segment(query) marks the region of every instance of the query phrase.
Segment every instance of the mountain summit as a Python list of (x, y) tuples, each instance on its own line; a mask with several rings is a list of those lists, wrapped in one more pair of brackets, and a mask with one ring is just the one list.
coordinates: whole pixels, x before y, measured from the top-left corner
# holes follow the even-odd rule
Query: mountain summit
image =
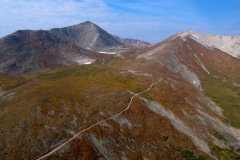
[(211, 34), (200, 34), (196, 32), (190, 31), (186, 31), (188, 32), (182, 32), (176, 35), (186, 39), (186, 37), (189, 37), (202, 45), (209, 48), (209, 47), (212, 48), (218, 49), (234, 57), (239, 58), (240, 56), (240, 37), (238, 36), (223, 36)]
[(107, 32), (98, 26), (88, 21), (77, 25), (76, 25), (68, 27), (51, 29), (50, 32), (51, 32), (61, 37), (62, 38), (67, 40), (83, 48), (91, 50), (96, 50), (94, 51), (100, 50), (104, 48), (109, 47), (120, 46), (124, 44), (118, 41), (112, 36)]
[(54, 68), (60, 66), (65, 65), (82, 64), (90, 59), (94, 62), (94, 54), (82, 48), (77, 46), (66, 40), (48, 31), (38, 30), (40, 31), (22, 30), (13, 33), (7, 36), (0, 39), (0, 73), (15, 74), (27, 73), (34, 72), (38, 72)]
[(116, 36), (112, 35), (95, 24), (89, 21), (76, 25), (62, 28), (54, 28), (49, 31), (53, 33), (60, 36), (62, 38), (72, 42), (77, 45), (81, 47), (89, 50), (98, 51), (103, 50), (107, 48), (110, 48), (118, 46), (134, 46), (145, 45), (149, 45), (149, 43), (143, 41), (131, 39), (123, 39)]
[(138, 40), (126, 40), (110, 34), (95, 24), (89, 21), (76, 25), (68, 27), (51, 29), (52, 30), (39, 30), (35, 31), (29, 30), (23, 30), (15, 32), (11, 34), (0, 39), (0, 73), (15, 74), (28, 73), (33, 72), (37, 72), (46, 70), (54, 68), (58, 66), (66, 65), (79, 64), (91, 63), (95, 61), (96, 57), (103, 56), (96, 53), (92, 53), (92, 51), (103, 51), (106, 49), (113, 49), (117, 48), (122, 47), (126, 48), (130, 46), (148, 45), (149, 43)]

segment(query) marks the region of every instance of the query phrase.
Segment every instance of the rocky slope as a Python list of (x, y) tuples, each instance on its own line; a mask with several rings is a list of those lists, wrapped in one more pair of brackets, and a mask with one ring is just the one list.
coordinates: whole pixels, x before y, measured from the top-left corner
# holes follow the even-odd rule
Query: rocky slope
[[(168, 71), (179, 76), (198, 91), (198, 95), (195, 95), (198, 100), (200, 100), (201, 104), (194, 100), (188, 100), (187, 96), (183, 96), (185, 102), (192, 106), (191, 112), (189, 112), (181, 106), (182, 113), (179, 113), (174, 107), (167, 111), (165, 105), (161, 106), (157, 105), (155, 101), (149, 103), (149, 106), (157, 113), (167, 117), (178, 130), (190, 136), (195, 145), (207, 154), (212, 149), (210, 143), (221, 148), (230, 148), (232, 147), (238, 150), (240, 143), (240, 118), (238, 117), (240, 97), (239, 98), (240, 86), (240, 79), (239, 75), (240, 67), (240, 60), (234, 57), (236, 52), (224, 52), (216, 47), (218, 43), (213, 41), (218, 39), (221, 36), (215, 36), (203, 35), (201, 40), (201, 35), (191, 32), (185, 32), (173, 36), (162, 42), (150, 48), (137, 56), (137, 60), (144, 59), (151, 63), (157, 63), (166, 67)], [(180, 82), (175, 80), (174, 85), (172, 84), (173, 89), (177, 92), (179, 92), (176, 87)], [(231, 42), (228, 42), (229, 46), (233, 46), (235, 43), (235, 39)], [(214, 43), (216, 45), (210, 47), (210, 42)], [(216, 155), (220, 159), (225, 159), (220, 155)], [(156, 109), (157, 106), (162, 109)], [(224, 139), (225, 143), (220, 141)], [(192, 126), (199, 126), (196, 128)]]
[(124, 53), (114, 56), (96, 57), (96, 63), (90, 65), (70, 66), (60, 68), (46, 72), (12, 76), (0, 76), (0, 84), (1, 88), (0, 95), (0, 158), (5, 159), (164, 159), (189, 160), (224, 159), (233, 160), (240, 159), (240, 120), (238, 115), (240, 106), (240, 60), (216, 48), (204, 45), (194, 38), (192, 34), (179, 33), (155, 45), (147, 47), (132, 47)]
[(108, 50), (115, 47), (120, 46), (138, 46), (149, 45), (149, 43), (143, 41), (132, 39), (123, 39), (116, 36), (112, 35), (95, 24), (89, 21), (86, 21), (86, 22), (76, 25), (63, 28), (59, 28), (51, 29), (50, 31), (55, 34), (69, 41), (70, 41), (79, 46), (86, 49), (96, 51), (102, 51), (108, 49)]
[(1, 73), (14, 74), (24, 73), (37, 72), (55, 68), (64, 65), (82, 64), (87, 62), (91, 62), (95, 61), (94, 54), (70, 43), (47, 31), (39, 31), (21, 30), (23, 31), (18, 31), (12, 34), (7, 36), (0, 39), (0, 69)]
[(66, 40), (71, 42), (83, 48), (96, 51), (106, 49), (104, 48), (119, 46), (123, 45), (124, 44), (117, 40), (107, 32), (98, 26), (88, 21), (77, 25), (72, 26), (63, 28), (59, 28), (51, 29), (50, 31), (55, 34)]
[(238, 36), (224, 36), (208, 34), (200, 34), (195, 32), (189, 31), (187, 32), (185, 32), (178, 34), (182, 37), (189, 37), (194, 40), (207, 47), (214, 48), (218, 49), (234, 57), (239, 58), (240, 58), (240, 37)]

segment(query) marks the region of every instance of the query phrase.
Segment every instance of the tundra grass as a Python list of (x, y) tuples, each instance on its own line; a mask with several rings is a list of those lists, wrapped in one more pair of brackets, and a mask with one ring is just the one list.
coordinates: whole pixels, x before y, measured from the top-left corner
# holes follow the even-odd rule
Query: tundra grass
[[(73, 66), (60, 68), (52, 71), (19, 76), (6, 77), (0, 77), (1, 87), (7, 94), (0, 97), (0, 109), (2, 114), (0, 116), (1, 121), (0, 126), (0, 132), (3, 136), (0, 140), (1, 143), (8, 144), (9, 150), (5, 150), (5, 146), (0, 146), (4, 151), (3, 154), (13, 154), (8, 152), (17, 148), (23, 148), (30, 149), (31, 145), (30, 144), (27, 148), (24, 142), (16, 146), (9, 143), (11, 141), (15, 142), (16, 140), (12, 134), (19, 135), (26, 135), (26, 138), (32, 139), (31, 137), (46, 139), (51, 140), (53, 136), (58, 136), (51, 128), (56, 128), (61, 136), (59, 137), (67, 137), (67, 130), (64, 128), (71, 128), (74, 115), (77, 117), (77, 124), (81, 124), (82, 128), (89, 126), (89, 125), (107, 117), (124, 109), (129, 102), (130, 97), (133, 96), (127, 91), (129, 90), (136, 93), (145, 90), (152, 82), (151, 80), (131, 74), (121, 73), (122, 69), (114, 69), (101, 65), (83, 65), (81, 66)], [(40, 142), (38, 148), (44, 150), (44, 149)], [(10, 92), (15, 94), (8, 96)], [(16, 150), (16, 154), (20, 154), (20, 149), (18, 153)], [(77, 130), (76, 126), (72, 129)], [(102, 111), (104, 115), (99, 114)], [(78, 114), (78, 108), (80, 109)]]
[(224, 149), (219, 147), (215, 145), (210, 145), (211, 153), (216, 156), (219, 160), (240, 160), (240, 155), (236, 154), (233, 150), (234, 149)]
[(240, 128), (240, 119), (239, 115), (240, 111), (240, 87), (236, 86), (234, 86), (231, 82), (227, 81), (224, 81), (220, 79), (208, 76), (203, 82), (203, 86), (204, 90), (208, 97), (209, 97), (220, 106), (223, 110), (223, 114), (228, 118), (231, 125), (235, 127)]

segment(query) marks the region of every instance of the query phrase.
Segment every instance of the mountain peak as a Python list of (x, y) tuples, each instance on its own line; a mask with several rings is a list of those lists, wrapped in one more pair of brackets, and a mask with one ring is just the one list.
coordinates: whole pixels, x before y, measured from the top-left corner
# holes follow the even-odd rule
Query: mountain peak
[(184, 37), (191, 36), (198, 35), (200, 34), (194, 31), (183, 31), (185, 32), (180, 32), (176, 34), (177, 36)]
[(93, 22), (89, 21), (85, 21), (85, 22), (79, 24), (95, 24)]
[(151, 45), (148, 43), (143, 41), (132, 39), (123, 39), (113, 35), (109, 33), (97, 25), (90, 21), (85, 21), (85, 22), (75, 25), (67, 27), (61, 28), (57, 28), (50, 30), (50, 31), (64, 39), (66, 39), (79, 46), (83, 48), (88, 50), (97, 51), (110, 50), (120, 46), (140, 46)]
[(91, 25), (98, 26), (96, 24), (90, 21), (86, 21), (77, 25)]
[(74, 27), (78, 27), (89, 26), (97, 28), (101, 28), (99, 26), (94, 23), (90, 21), (86, 21), (72, 26), (67, 27), (63, 27), (65, 28), (69, 28), (70, 27), (70, 28)]
[(186, 32), (181, 32), (175, 35), (174, 37), (180, 37), (185, 41), (189, 38), (197, 42), (206, 47), (210, 48), (214, 48), (222, 51), (234, 57), (239, 58), (240, 56), (240, 47), (239, 43), (240, 41), (240, 37), (238, 36), (224, 36), (212, 34), (202, 34), (192, 31), (184, 31)]

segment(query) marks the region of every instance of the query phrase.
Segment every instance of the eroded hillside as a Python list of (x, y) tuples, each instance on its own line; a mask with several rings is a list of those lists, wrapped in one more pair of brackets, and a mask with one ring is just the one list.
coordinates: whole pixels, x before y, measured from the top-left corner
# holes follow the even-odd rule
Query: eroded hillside
[(0, 127), (0, 156), (4, 159), (128, 159), (185, 159), (189, 160), (218, 159), (239, 159), (240, 137), (239, 101), (240, 87), (239, 59), (231, 56), (219, 50), (206, 47), (189, 37), (184, 37), (176, 35), (160, 43), (150, 47), (141, 47), (131, 48), (124, 53), (96, 58), (96, 62), (90, 65), (72, 66), (66, 66), (51, 71), (14, 76), (4, 75), (0, 77), (1, 86), (0, 97), (1, 122)]

